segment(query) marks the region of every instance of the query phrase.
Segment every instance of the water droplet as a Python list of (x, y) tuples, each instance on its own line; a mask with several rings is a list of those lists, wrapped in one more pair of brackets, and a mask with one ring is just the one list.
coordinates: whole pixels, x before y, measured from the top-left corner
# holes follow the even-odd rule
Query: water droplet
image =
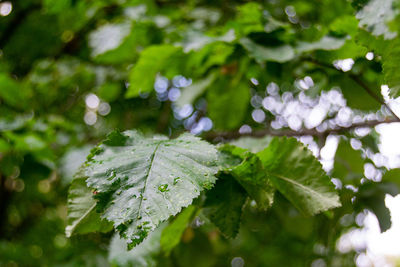
[(108, 176), (107, 180), (112, 180), (116, 175), (116, 173), (114, 169), (110, 169), (106, 171), (106, 175)]
[(164, 192), (168, 191), (168, 184), (161, 184), (158, 188), (158, 189), (160, 192)]
[(181, 178), (180, 177), (176, 177), (175, 179), (174, 177), (173, 185), (175, 185), (179, 182)]

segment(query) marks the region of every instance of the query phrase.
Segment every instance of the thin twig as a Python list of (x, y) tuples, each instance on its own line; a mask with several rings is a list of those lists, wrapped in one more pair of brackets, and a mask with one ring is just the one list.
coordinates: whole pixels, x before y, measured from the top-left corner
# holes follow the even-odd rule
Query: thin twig
[(338, 127), (331, 129), (327, 129), (323, 131), (319, 131), (315, 129), (304, 129), (299, 131), (289, 130), (274, 130), (269, 128), (250, 132), (251, 133), (239, 133), (238, 131), (222, 132), (209, 132), (205, 134), (204, 139), (212, 141), (217, 139), (226, 140), (230, 140), (239, 138), (244, 136), (248, 136), (252, 137), (259, 138), (266, 136), (286, 136), (290, 137), (297, 136), (326, 136), (330, 134), (341, 134), (354, 129), (359, 128), (371, 128), (376, 126), (380, 124), (389, 123), (399, 122), (398, 118), (388, 118), (384, 120), (372, 120), (359, 123), (355, 123), (349, 126), (343, 127)]

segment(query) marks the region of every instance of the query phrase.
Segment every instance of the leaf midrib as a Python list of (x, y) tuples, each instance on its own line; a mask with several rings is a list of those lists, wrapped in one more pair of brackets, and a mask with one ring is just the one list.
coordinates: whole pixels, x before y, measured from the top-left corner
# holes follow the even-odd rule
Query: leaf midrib
[(75, 228), (85, 219), (96, 206), (97, 203), (95, 201), (90, 208), (80, 217), (79, 218), (75, 223), (70, 226), (68, 230), (67, 237), (70, 237)]
[[(307, 187), (300, 183), (287, 177), (280, 175), (279, 175), (275, 173), (271, 173), (271, 175), (288, 182), (293, 184), (309, 192), (313, 195), (315, 195), (322, 199), (326, 199), (326, 197), (325, 197), (317, 191), (314, 190), (308, 187)], [(336, 205), (336, 201), (328, 201), (330, 202), (334, 205)]]
[(154, 160), (155, 157), (158, 150), (158, 148), (162, 143), (163, 142), (158, 142), (155, 147), (153, 152), (151, 156), (149, 167), (147, 174), (145, 176), (145, 183), (143, 188), (141, 192), (140, 201), (139, 205), (138, 210), (139, 215), (141, 216), (141, 210), (142, 204), (144, 200), (144, 195), (147, 185), (148, 179), (150, 175), (152, 168)]

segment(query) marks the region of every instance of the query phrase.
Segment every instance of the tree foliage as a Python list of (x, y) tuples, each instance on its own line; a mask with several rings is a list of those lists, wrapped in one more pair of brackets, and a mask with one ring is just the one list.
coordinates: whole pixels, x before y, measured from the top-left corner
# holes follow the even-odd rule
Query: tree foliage
[[(400, 95), (400, 75), (398, 71), (400, 55), (399, 0), (255, 1), (225, 1), (81, 0), (25, 0), (0, 2), (0, 217), (0, 265), (11, 266), (202, 266), (228, 266), (235, 257), (241, 257), (247, 266), (306, 266), (323, 261), (327, 266), (352, 266), (355, 251), (340, 251), (336, 244), (343, 234), (360, 225), (355, 218), (367, 210), (377, 216), (382, 232), (391, 227), (390, 213), (385, 204), (385, 194), (397, 195), (399, 191), (399, 170), (380, 159), (379, 134), (374, 127), (380, 124), (400, 121), (389, 102)], [(329, 166), (324, 154), (331, 140), (336, 140), (337, 148)]]

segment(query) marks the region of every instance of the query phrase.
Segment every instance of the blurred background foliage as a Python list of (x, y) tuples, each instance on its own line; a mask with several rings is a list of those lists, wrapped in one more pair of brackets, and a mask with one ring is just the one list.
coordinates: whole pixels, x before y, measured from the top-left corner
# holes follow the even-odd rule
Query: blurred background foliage
[[(0, 1), (0, 266), (194, 266), (318, 266), (352, 266), (357, 255), (365, 250), (339, 249), (337, 243), (343, 234), (363, 224), (355, 219), (368, 210), (377, 216), (382, 232), (391, 227), (390, 214), (384, 203), (385, 194), (398, 195), (399, 172), (378, 152), (379, 134), (372, 127), (384, 121), (397, 120), (384, 103), (390, 96), (381, 94), (381, 84), (388, 84), (393, 97), (398, 96), (400, 47), (396, 35), (399, 26), (398, 1), (364, 1), (326, 0), (213, 1), (203, 0), (174, 1), (130, 0), (25, 0), (23, 1)], [(302, 215), (280, 195), (276, 195), (275, 204), (267, 213), (259, 211), (249, 202), (243, 211), (241, 228), (237, 239), (226, 239), (200, 212), (183, 233), (181, 243), (167, 256), (161, 251), (157, 236), (143, 244), (140, 250), (127, 252), (110, 233), (65, 237), (67, 190), (75, 171), (84, 161), (92, 146), (116, 127), (122, 130), (136, 128), (147, 134), (160, 133), (173, 137), (184, 131), (189, 131), (215, 143), (221, 142), (230, 137), (264, 130), (266, 134), (298, 136), (323, 161), (340, 193), (342, 206), (311, 218)], [(335, 157), (324, 159), (322, 147), (333, 140), (338, 146)], [(269, 139), (238, 139), (255, 150)], [(231, 135), (219, 135), (227, 130)], [(331, 131), (338, 128), (346, 131)]]

